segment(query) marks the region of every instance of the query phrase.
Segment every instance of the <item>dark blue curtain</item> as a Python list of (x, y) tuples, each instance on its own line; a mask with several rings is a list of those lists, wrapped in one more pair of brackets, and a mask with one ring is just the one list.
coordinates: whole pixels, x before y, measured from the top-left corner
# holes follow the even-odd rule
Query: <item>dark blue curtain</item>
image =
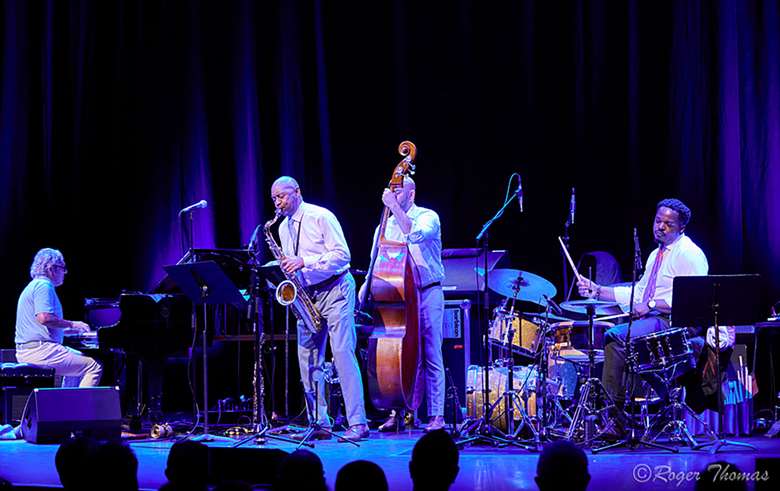
[(12, 327), (16, 297), (26, 281), (28, 265), (38, 247), (62, 248), (72, 271), (61, 293), (74, 318), (84, 296), (114, 296), (122, 289), (147, 289), (162, 276), (161, 266), (179, 259), (183, 241), (177, 210), (204, 198), (210, 206), (193, 214), (195, 246), (239, 247), (258, 223), (270, 218), (269, 184), (281, 173), (298, 177), (307, 200), (328, 206), (340, 217), (353, 253), (353, 266), (366, 266), (371, 234), (380, 210), (379, 196), (398, 157), (394, 149), (403, 138), (418, 144), (418, 203), (436, 209), (442, 217), (445, 247), (470, 247), (481, 225), (501, 203), (507, 176), (515, 170), (523, 175), (526, 211), (510, 210), (491, 233), (491, 246), (509, 250), (513, 266), (546, 276), (560, 285), (560, 262), (556, 239), (566, 218), (570, 187), (577, 186), (578, 216), (572, 232), (574, 254), (593, 249), (612, 250), (628, 270), (632, 227), (640, 227), (645, 254), (651, 246), (649, 228), (656, 201), (677, 195), (694, 209), (689, 234), (706, 250), (714, 273), (757, 272), (764, 274), (769, 300), (780, 296), (780, 201), (774, 192), (780, 183), (780, 15), (777, 1), (569, 2), (456, 2), (188, 1), (5, 1), (0, 4), (0, 245), (5, 266), (0, 321)]

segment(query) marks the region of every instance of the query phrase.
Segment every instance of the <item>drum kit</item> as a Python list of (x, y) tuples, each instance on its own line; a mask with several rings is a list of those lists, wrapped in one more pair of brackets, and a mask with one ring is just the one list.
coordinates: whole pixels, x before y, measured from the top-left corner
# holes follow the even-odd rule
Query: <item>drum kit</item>
[[(491, 424), (510, 438), (539, 443), (542, 439), (563, 438), (586, 446), (597, 440), (611, 427), (615, 404), (602, 385), (598, 375), (604, 360), (604, 333), (616, 324), (603, 319), (614, 320), (625, 315), (617, 303), (592, 300), (563, 301), (560, 306), (551, 301), (557, 291), (551, 282), (535, 274), (515, 269), (499, 269), (492, 272), (490, 289), (504, 297), (499, 306), (494, 309), (487, 333), (491, 356), (486, 367), (473, 365), (468, 368), (466, 388), (468, 417), (473, 420), (485, 417), (484, 400), (487, 396)], [(631, 342), (633, 357), (628, 361), (632, 373), (640, 375), (651, 373), (668, 374), (692, 356), (686, 329), (678, 328), (634, 338)], [(659, 437), (658, 420), (646, 416), (643, 440), (654, 441)], [(691, 440), (683, 422), (673, 418), (676, 435)], [(543, 312), (524, 312), (521, 306), (543, 307)], [(484, 390), (484, 369), (489, 370), (489, 388)]]

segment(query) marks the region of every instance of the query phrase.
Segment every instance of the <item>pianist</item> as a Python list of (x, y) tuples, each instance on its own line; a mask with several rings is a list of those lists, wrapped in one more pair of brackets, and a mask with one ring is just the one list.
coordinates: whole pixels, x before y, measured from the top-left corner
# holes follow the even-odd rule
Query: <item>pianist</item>
[(63, 385), (76, 385), (74, 380), (78, 378), (78, 386), (83, 387), (99, 385), (102, 368), (97, 361), (62, 345), (64, 330), (88, 331), (89, 327), (85, 322), (64, 320), (62, 306), (54, 288), (63, 284), (67, 270), (62, 252), (54, 249), (44, 248), (37, 253), (30, 269), (31, 281), (22, 292), (18, 300), (15, 337), (17, 361), (41, 367), (54, 368), (56, 375), (64, 376)]

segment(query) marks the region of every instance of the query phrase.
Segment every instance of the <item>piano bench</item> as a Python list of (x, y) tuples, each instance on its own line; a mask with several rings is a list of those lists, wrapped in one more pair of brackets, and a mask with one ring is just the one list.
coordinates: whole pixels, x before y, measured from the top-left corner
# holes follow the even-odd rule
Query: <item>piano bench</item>
[(54, 369), (38, 367), (24, 363), (9, 363), (0, 363), (0, 424), (13, 424), (21, 420), (22, 413), (28, 397), (35, 387), (54, 387)]

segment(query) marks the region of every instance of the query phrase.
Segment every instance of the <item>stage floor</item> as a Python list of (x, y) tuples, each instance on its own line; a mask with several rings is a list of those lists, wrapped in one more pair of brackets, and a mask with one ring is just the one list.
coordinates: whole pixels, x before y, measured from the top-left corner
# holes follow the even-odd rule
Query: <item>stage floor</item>
[[(703, 451), (692, 451), (682, 446), (679, 454), (644, 449), (632, 451), (623, 449), (594, 455), (588, 451), (592, 480), (589, 489), (633, 489), (640, 491), (675, 489), (693, 489), (695, 482), (681, 474), (703, 470), (709, 463), (720, 460), (735, 464), (744, 472), (754, 472), (757, 458), (780, 458), (780, 440), (757, 437), (738, 440), (751, 443), (757, 447), (757, 451), (739, 447), (726, 447), (716, 455)], [(538, 454), (520, 449), (506, 448), (500, 449), (484, 446), (471, 446), (462, 450), (460, 456), (460, 473), (452, 489), (487, 491), (516, 490), (536, 490), (534, 477)], [(385, 471), (391, 490), (413, 489), (408, 474), (408, 463), (414, 443), (423, 434), (419, 431), (408, 431), (389, 435), (372, 432), (372, 439), (362, 442), (359, 448), (333, 440), (318, 442), (313, 450), (323, 461), (328, 485), (332, 489), (338, 469), (350, 461), (361, 459), (377, 462)], [(59, 482), (54, 463), (57, 445), (37, 445), (19, 441), (0, 441), (0, 476), (18, 485), (58, 486)], [(167, 441), (138, 441), (130, 443), (139, 460), (139, 485), (145, 489), (158, 489), (165, 481), (164, 472), (168, 451), (172, 443)], [(295, 450), (293, 444), (273, 442), (256, 448), (277, 448), (287, 451)], [(214, 446), (229, 446), (225, 443), (208, 443)], [(772, 471), (773, 483), (780, 477)], [(89, 465), (84, 465), (84, 471), (89, 473)], [(747, 489), (755, 489), (751, 482)]]

